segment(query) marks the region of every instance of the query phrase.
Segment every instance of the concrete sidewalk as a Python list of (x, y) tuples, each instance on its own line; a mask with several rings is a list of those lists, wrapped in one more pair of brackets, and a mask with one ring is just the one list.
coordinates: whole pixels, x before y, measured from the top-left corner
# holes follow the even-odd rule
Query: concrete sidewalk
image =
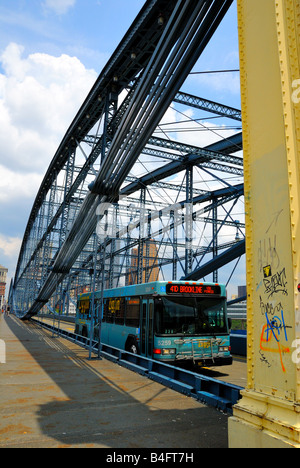
[(61, 447), (108, 448), (172, 448), (177, 449), (200, 448), (228, 448), (227, 428), (228, 416), (117, 365), (105, 360), (89, 360), (87, 351), (63, 339), (53, 338), (51, 333), (41, 329), (36, 324), (22, 322), (13, 316), (5, 317), (0, 315), (0, 340), (4, 340), (6, 347), (6, 364), (0, 364), (0, 448), (57, 448)]

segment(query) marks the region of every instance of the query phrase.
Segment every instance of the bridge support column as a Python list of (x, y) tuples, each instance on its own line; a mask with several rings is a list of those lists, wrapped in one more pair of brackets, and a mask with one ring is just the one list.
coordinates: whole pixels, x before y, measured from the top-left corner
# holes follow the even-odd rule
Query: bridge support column
[(300, 221), (299, 216), (300, 160), (300, 0), (238, 0), (244, 144), (245, 176), (247, 283), (248, 307), (248, 382), (242, 398), (234, 408), (233, 416), (229, 421), (229, 444), (231, 448), (288, 447), (300, 447), (300, 253)]

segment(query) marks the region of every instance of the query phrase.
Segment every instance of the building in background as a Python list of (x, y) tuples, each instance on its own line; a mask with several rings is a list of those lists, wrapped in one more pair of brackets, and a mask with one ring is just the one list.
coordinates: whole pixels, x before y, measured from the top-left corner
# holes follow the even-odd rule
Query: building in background
[[(147, 283), (157, 281), (159, 280), (158, 254), (158, 252), (155, 241), (151, 239), (146, 242), (143, 247), (143, 250), (142, 257), (143, 255), (142, 266), (143, 271), (142, 276), (142, 283)], [(131, 251), (132, 258), (131, 259), (131, 267), (127, 278), (126, 285), (131, 285), (138, 284), (138, 257), (139, 249), (137, 248)]]
[(7, 278), (8, 269), (0, 265), (0, 309), (1, 311), (5, 304), (5, 294)]

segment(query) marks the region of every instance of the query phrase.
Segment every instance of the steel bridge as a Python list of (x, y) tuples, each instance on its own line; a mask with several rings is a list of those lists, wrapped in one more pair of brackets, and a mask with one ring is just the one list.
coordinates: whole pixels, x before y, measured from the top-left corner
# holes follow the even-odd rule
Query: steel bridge
[(175, 139), (176, 127), (165, 124), (164, 117), (171, 105), (183, 111), (190, 107), (202, 114), (198, 124), (208, 131), (205, 119), (214, 115), (224, 124), (233, 121), (241, 125), (241, 111), (203, 98), (182, 92), (182, 87), (234, 0), (148, 0), (103, 70), (65, 135), (49, 167), (36, 197), (27, 225), (10, 296), (12, 307), (19, 317), (27, 319), (46, 309), (68, 315), (78, 293), (95, 288), (111, 288), (120, 285), (145, 282), (152, 278), (199, 280), (210, 275), (217, 282), (219, 269), (235, 260), (234, 267), (245, 252), (245, 239), (243, 218), (238, 220), (234, 213), (244, 194), (242, 149), (243, 145), (242, 131), (231, 132), (232, 136), (216, 138), (216, 142), (205, 147), (198, 147)]
[[(10, 299), (14, 309), (22, 319), (32, 318), (44, 307), (64, 312), (68, 301), (84, 288), (111, 287), (117, 284), (147, 281), (154, 273), (171, 279), (184, 278), (194, 280), (210, 275), (217, 281), (219, 269), (246, 254), (247, 286), (247, 384), (229, 422), (229, 444), (231, 448), (300, 447), (300, 233), (299, 212), (300, 190), (300, 106), (300, 0), (237, 0), (243, 125), (243, 131), (203, 148), (179, 141), (172, 130), (166, 131), (164, 117), (170, 106), (181, 105), (227, 119), (241, 120), (241, 111), (182, 92), (182, 86), (226, 14), (234, 0), (148, 0), (101, 74), (63, 139), (48, 170), (37, 196), (27, 225)], [(245, 206), (246, 244), (242, 221), (232, 214), (243, 194)]]

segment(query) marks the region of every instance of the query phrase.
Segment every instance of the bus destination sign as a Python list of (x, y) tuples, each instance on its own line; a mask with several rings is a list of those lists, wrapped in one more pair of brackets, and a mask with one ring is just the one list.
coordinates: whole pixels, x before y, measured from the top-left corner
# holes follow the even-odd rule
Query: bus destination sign
[(193, 284), (186, 284), (170, 283), (166, 285), (166, 293), (169, 295), (179, 295), (184, 294), (197, 296), (198, 295), (221, 295), (221, 289), (219, 285)]

